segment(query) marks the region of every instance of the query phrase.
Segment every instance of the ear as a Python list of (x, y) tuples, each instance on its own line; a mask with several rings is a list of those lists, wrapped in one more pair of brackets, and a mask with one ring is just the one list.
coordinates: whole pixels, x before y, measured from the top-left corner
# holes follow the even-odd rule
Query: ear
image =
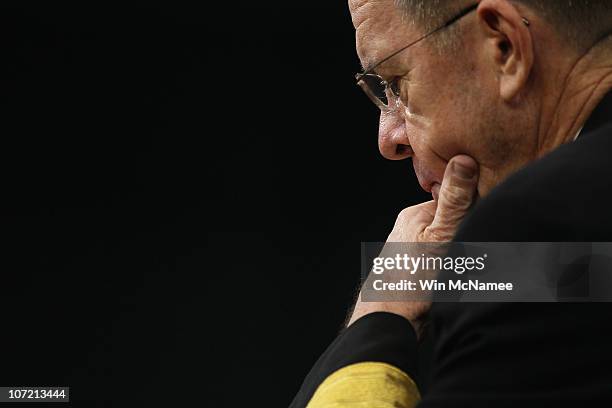
[(485, 54), (490, 60), (499, 76), (499, 90), (501, 98), (507, 101), (513, 100), (525, 87), (532, 72), (534, 56), (532, 35), (529, 26), (512, 3), (506, 0), (483, 0), (479, 5), (477, 11), (479, 21), (484, 33), (485, 43)]

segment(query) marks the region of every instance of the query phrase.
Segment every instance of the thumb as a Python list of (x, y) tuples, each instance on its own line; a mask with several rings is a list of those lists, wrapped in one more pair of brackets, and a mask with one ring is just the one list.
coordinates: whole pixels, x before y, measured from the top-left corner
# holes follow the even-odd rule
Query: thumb
[(457, 227), (471, 206), (475, 198), (478, 181), (478, 165), (475, 160), (466, 155), (459, 155), (452, 158), (449, 162), (446, 168), (441, 188), (440, 189), (435, 217), (429, 229), (436, 236), (445, 240), (452, 240)]

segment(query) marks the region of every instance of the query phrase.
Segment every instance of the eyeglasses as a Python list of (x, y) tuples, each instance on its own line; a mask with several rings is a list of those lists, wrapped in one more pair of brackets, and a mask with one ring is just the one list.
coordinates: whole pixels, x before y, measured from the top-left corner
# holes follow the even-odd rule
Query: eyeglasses
[(478, 2), (464, 9), (452, 18), (439, 27), (420, 37), (369, 67), (365, 72), (355, 75), (356, 81), (366, 94), (379, 109), (384, 112), (392, 111), (398, 109), (401, 102), (400, 95), (399, 77), (389, 82), (388, 82), (379, 75), (372, 73), (377, 67), (414, 45), (418, 43), (453, 24), (471, 12), (477, 9)]
[[(478, 3), (464, 9), (458, 14), (439, 27), (424, 35), (371, 66), (365, 72), (355, 75), (356, 81), (366, 94), (381, 111), (386, 112), (396, 110), (401, 103), (399, 77), (389, 82), (385, 81), (382, 77), (372, 72), (380, 65), (412, 46), (453, 24), (471, 12), (477, 9)], [(522, 19), (528, 26), (529, 24), (526, 19)]]

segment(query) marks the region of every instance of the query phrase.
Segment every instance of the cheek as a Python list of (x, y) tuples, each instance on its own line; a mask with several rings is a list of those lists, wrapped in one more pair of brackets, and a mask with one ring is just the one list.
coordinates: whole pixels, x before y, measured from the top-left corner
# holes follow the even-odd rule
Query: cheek
[(475, 152), (471, 152), (472, 137), (476, 136), (474, 131), (469, 129), (471, 121), (466, 116), (466, 112), (461, 108), (465, 105), (465, 101), (458, 101), (459, 96), (447, 94), (444, 98), (430, 98), (427, 105), (423, 104), (420, 115), (406, 115), (406, 128), (414, 153), (413, 161), (415, 169), (422, 174), (427, 174), (431, 180), (441, 183), (449, 160), (459, 154), (467, 154), (473, 157)]
[(438, 86), (426, 86), (431, 83), (427, 81), (413, 88), (410, 110), (405, 117), (407, 130), (411, 137), (411, 144), (415, 145), (415, 154), (420, 157), (422, 161), (430, 163), (437, 159), (437, 161), (446, 162), (460, 151), (461, 133), (461, 126), (465, 125), (465, 121), (460, 110), (462, 103), (457, 100), (457, 96), (448, 91), (441, 94), (443, 90), (448, 89), (448, 85), (443, 83)]
[(415, 166), (427, 172), (437, 180), (441, 181), (448, 161), (453, 157), (459, 154), (467, 154), (475, 158), (478, 152), (473, 150), (480, 142), (480, 131), (475, 128), (474, 113), (471, 109), (474, 103), (478, 103), (474, 94), (475, 90), (468, 86), (469, 81), (465, 78), (459, 78), (453, 69), (440, 69), (445, 66), (441, 63), (440, 67), (435, 67), (418, 72), (418, 80), (410, 88), (411, 115), (406, 115), (406, 125), (409, 132), (415, 155)]
[(416, 130), (407, 123), (408, 134), (413, 152), (413, 165), (417, 173), (427, 175), (430, 179), (441, 183), (446, 166), (450, 158), (439, 153), (445, 151), (445, 142), (429, 131), (429, 129), (422, 129)]
[[(477, 138), (478, 131), (472, 128), (473, 122), (465, 108), (469, 103), (467, 95), (461, 95), (449, 92), (441, 97), (429, 98), (420, 110), (420, 114), (416, 120), (412, 117), (406, 117), (407, 127), (414, 129), (412, 138), (416, 155), (421, 157), (424, 162), (428, 163), (439, 162), (446, 163), (453, 157), (459, 154), (472, 154), (471, 148), (474, 144), (474, 138)], [(413, 123), (412, 127), (407, 123)]]
[(424, 142), (432, 152), (441, 158), (448, 161), (457, 154), (468, 153), (468, 146), (470, 141), (468, 136), (463, 128), (467, 121), (462, 118), (453, 117), (453, 112), (450, 108), (446, 114), (439, 117), (433, 118), (431, 126), (428, 129)]

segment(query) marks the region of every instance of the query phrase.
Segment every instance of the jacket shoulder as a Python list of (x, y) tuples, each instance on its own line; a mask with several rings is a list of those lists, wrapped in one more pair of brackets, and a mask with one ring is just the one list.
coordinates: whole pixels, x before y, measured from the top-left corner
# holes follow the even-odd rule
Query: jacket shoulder
[(612, 123), (594, 132), (582, 135), (576, 142), (564, 145), (514, 174), (478, 203), (462, 224), (456, 236), (456, 241), (589, 241), (608, 240), (606, 232), (612, 230), (612, 220), (607, 218), (612, 196)]

